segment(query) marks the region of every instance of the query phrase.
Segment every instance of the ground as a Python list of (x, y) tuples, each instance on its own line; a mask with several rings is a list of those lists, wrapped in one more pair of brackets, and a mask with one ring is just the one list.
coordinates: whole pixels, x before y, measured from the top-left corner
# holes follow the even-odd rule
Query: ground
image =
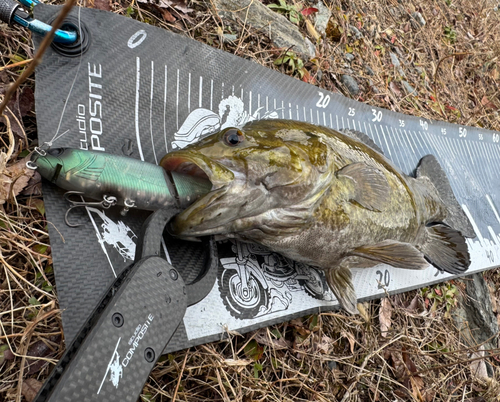
[[(465, 287), (460, 280), (444, 284), (362, 304), (362, 315), (352, 316), (339, 312), (309, 316), (247, 334), (228, 333), (228, 339), (163, 356), (151, 374), (141, 398), (146, 401), (180, 400), (185, 401), (213, 400), (374, 401), (499, 401), (498, 348), (490, 349), (487, 366), (476, 345), (471, 345), (457, 330), (451, 317), (461, 302)], [(182, 0), (134, 1), (84, 0), (80, 5), (108, 10), (184, 35), (321, 87), (372, 105), (412, 115), (500, 131), (499, 107), (500, 61), (500, 4), (485, 0), (325, 1), (332, 14), (324, 34), (315, 28), (315, 2), (282, 0), (274, 10), (285, 14), (316, 47), (316, 57), (301, 56), (288, 49), (275, 47), (266, 35), (245, 24), (220, 18), (212, 2)], [(12, 111), (0, 126), (0, 166), (2, 177), (0, 195), (0, 400), (31, 401), (64, 349), (62, 328), (52, 267), (51, 252), (38, 176), (25, 168), (24, 159), (37, 144), (33, 91), (35, 80), (33, 75), (21, 85), (9, 107)], [(2, 25), (0, 35), (0, 100), (8, 85), (19, 77), (33, 56), (31, 33), (21, 28)], [(499, 270), (485, 273), (495, 312), (500, 280)], [(346, 87), (340, 77), (346, 74), (355, 79), (359, 92)]]

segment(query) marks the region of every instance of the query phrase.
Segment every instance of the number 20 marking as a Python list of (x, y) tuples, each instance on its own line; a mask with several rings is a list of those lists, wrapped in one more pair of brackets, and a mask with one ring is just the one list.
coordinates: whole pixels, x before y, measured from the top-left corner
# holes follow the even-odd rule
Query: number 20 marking
[(326, 95), (326, 97), (322, 92), (318, 92), (320, 98), (316, 104), (317, 107), (322, 108), (326, 108), (328, 105), (330, 101), (330, 95)]
[(383, 289), (388, 287), (390, 283), (390, 274), (388, 270), (386, 269), (383, 274), (380, 270), (375, 271), (377, 272), (376, 273), (379, 277), (377, 280), (378, 284), (377, 288), (379, 289)]

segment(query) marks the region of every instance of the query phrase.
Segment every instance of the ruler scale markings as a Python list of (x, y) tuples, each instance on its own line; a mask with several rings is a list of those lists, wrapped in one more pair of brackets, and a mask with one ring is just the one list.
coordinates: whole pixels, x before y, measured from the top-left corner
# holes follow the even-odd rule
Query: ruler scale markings
[(343, 116), (341, 117), (342, 121), (342, 128), (345, 128), (345, 125)]
[(291, 103), (289, 103), (289, 108), (288, 106), (289, 112), (289, 119), (292, 120), (293, 120), (292, 115), (292, 110)]
[[(393, 143), (389, 130), (389, 128), (386, 124), (387, 136), (388, 136), (394, 151), (400, 167), (403, 171), (409, 172), (408, 167), (406, 163), (405, 157), (404, 159), (402, 153), (404, 149), (404, 148), (399, 142), (397, 138), (397, 136), (395, 136), (394, 141), (395, 142)], [(403, 162), (400, 161), (398, 153), (399, 154), (401, 154), (401, 158)], [(393, 134), (395, 134), (394, 133), (391, 126), (391, 130)], [(394, 143), (397, 143), (395, 148)]]
[(266, 112), (270, 111), (269, 110), (268, 100), (268, 96), (266, 96)]
[[(405, 135), (412, 151), (413, 156), (412, 163), (413, 168), (412, 171), (417, 167), (420, 159), (420, 156), (417, 151), (415, 142), (414, 144), (413, 141), (413, 139), (407, 134), (406, 130), (401, 130), (400, 128), (400, 132)], [(415, 147), (414, 149), (413, 145), (415, 145)]]
[(500, 216), (491, 198), (487, 193), (485, 196), (490, 206), (493, 211), (496, 218), (499, 223), (500, 223)]
[(495, 233), (491, 226), (487, 226), (488, 230), (492, 238), (495, 245), (499, 245), (498, 235)]
[[(392, 159), (392, 154), (388, 143), (387, 140), (386, 136), (383, 130), (381, 125), (380, 124), (380, 129), (382, 133), (385, 143), (387, 147), (387, 149), (389, 153), (390, 158)], [(378, 135), (378, 133), (377, 127), (375, 124), (374, 127)]]
[[(401, 150), (400, 152), (403, 158), (404, 155), (403, 163), (404, 162), (407, 168), (407, 174), (410, 174), (413, 170), (415, 166), (412, 165), (412, 159), (413, 161), (412, 155), (414, 154), (410, 143), (406, 144), (405, 145), (403, 136), (398, 135), (396, 128), (395, 130), (391, 125), (391, 131), (392, 131), (396, 141), (400, 142)], [(411, 148), (412, 151), (411, 154), (409, 153)], [(410, 147), (407, 146), (410, 145)]]
[[(363, 122), (363, 123), (365, 130), (364, 132), (367, 136), (368, 134), (368, 130), (366, 126), (366, 122)], [(373, 139), (373, 133), (371, 133), (372, 134), (371, 136), (372, 141)]]
[(320, 117), (319, 110), (317, 110), (317, 123), (319, 126), (320, 122)]
[(362, 122), (358, 121), (359, 129), (360, 132), (363, 132), (362, 128), (361, 123)]
[(311, 123), (315, 124), (314, 123), (313, 114), (313, 111), (311, 107), (310, 109), (310, 115)]
[(324, 110), (323, 113), (323, 125), (326, 126), (327, 126), (326, 119), (326, 114)]
[(198, 107), (201, 108), (202, 108), (202, 103), (203, 85), (203, 78), (200, 74), (199, 81), (199, 102)]
[(500, 158), (499, 157), (498, 153), (495, 153), (495, 145), (490, 143), (489, 145), (488, 143), (488, 148), (492, 156), (492, 159), (499, 161)]
[(483, 174), (480, 175), (480, 180), (481, 180), (483, 184), (483, 188), (487, 190), (489, 182), (488, 178), (490, 177), (490, 165), (491, 164), (487, 163), (487, 159), (484, 154), (482, 156), (481, 154), (481, 150), (478, 143), (475, 141), (470, 141), (470, 145), (473, 152), (475, 152), (476, 161), (483, 166)]
[(151, 73), (150, 94), (150, 114), (149, 118), (150, 122), (150, 133), (152, 148), (153, 153), (156, 165), (157, 164), (158, 164), (155, 147), (153, 131), (153, 108), (154, 86), (154, 62), (152, 59), (151, 64)]
[(356, 122), (354, 118), (353, 121), (353, 129), (356, 130)]
[(368, 123), (368, 127), (369, 127), (372, 138), (377, 144), (380, 148), (381, 149), (383, 149), (383, 147), (382, 143), (378, 134), (378, 132), (376, 132), (378, 140), (378, 144), (375, 140), (375, 134), (374, 136), (373, 131), (370, 123)]
[(284, 102), (282, 99), (281, 106), (282, 117), (284, 120), (285, 114), (285, 109)]
[(340, 129), (338, 115), (336, 115), (336, 120), (337, 130), (339, 130)]
[[(422, 144), (419, 139), (417, 134), (416, 131), (413, 131), (414, 136), (412, 137), (415, 138), (417, 142), (418, 140), (418, 146), (419, 146), (422, 153), (424, 155), (428, 154), (429, 152), (425, 150)], [(411, 131), (410, 132), (411, 134)], [(415, 143), (416, 145), (416, 142)]]
[(347, 120), (347, 125), (349, 130), (351, 130), (350, 123), (349, 124), (349, 119), (345, 119)]
[(259, 93), (258, 92), (257, 99), (257, 103), (258, 117), (256, 118), (260, 119), (261, 118), (260, 109), (261, 111), (261, 106), (260, 102), (261, 98), (261, 94)]
[[(493, 154), (489, 148), (489, 145), (491, 144), (483, 143), (482, 145), (484, 148), (486, 153), (490, 158), (490, 163), (492, 167), (496, 165), (495, 164), (494, 159), (495, 159)], [(492, 170), (498, 178), (499, 176), (500, 178), (499, 174), (498, 169), (492, 169)]]
[(177, 73), (176, 90), (176, 128), (178, 132), (179, 126), (179, 79), (180, 81), (179, 74), (179, 69), (177, 69)]
[(210, 99), (210, 110), (213, 110), (213, 87), (214, 83), (212, 78), (211, 80), (211, 84)]
[(191, 111), (191, 77), (191, 73), (189, 73), (188, 76), (188, 115)]
[(140, 58), (136, 56), (136, 76), (135, 111), (135, 122), (136, 138), (139, 152), (141, 160), (144, 161), (140, 136), (139, 125), (139, 102), (140, 98), (139, 94), (140, 86)]
[(168, 153), (168, 143), (167, 138), (166, 123), (166, 119), (167, 99), (167, 90), (168, 76), (167, 65), (165, 65), (164, 68), (164, 101), (163, 110), (164, 138), (165, 143), (166, 153)]
[(304, 118), (304, 122), (307, 122), (307, 115), (305, 105), (303, 108)]
[[(374, 126), (376, 135), (378, 139), (378, 143), (379, 147), (383, 150), (384, 149), (383, 147), (383, 143), (381, 139), (377, 129), (376, 130), (376, 126)], [(368, 122), (370, 129), (371, 130), (372, 130), (371, 127), (373, 126), (369, 123)], [(385, 154), (385, 151), (384, 152)]]
[(416, 162), (415, 166), (417, 165), (423, 155), (422, 156), (423, 150), (421, 149), (419, 150), (416, 143), (415, 138), (413, 138), (410, 134), (409, 136), (407, 132), (405, 128), (403, 131), (409, 140), (410, 144), (412, 142), (414, 146), (415, 146), (414, 151), (416, 158)]
[(333, 114), (329, 113), (330, 121), (330, 128), (334, 129), (333, 128), (332, 115)]
[(467, 216), (478, 238), (480, 244), (484, 249), (485, 244), (484, 239), (481, 233), (468, 208), (465, 204), (462, 204), (462, 208)]
[(297, 120), (300, 121), (299, 108), (297, 104), (296, 106), (296, 110)]
[[(249, 91), (249, 114), (251, 117), (252, 113), (252, 91)], [(242, 98), (243, 100), (243, 95)], [(242, 90), (243, 92), (243, 89)]]
[(244, 91), (243, 87), (241, 88), (241, 92), (240, 97), (242, 101), (244, 98)]
[(463, 140), (465, 141), (461, 141), (465, 144), (464, 147), (465, 149), (466, 147), (469, 156), (471, 160), (471, 162), (473, 166), (475, 165), (474, 160), (472, 156), (472, 153), (469, 147), (469, 141)]

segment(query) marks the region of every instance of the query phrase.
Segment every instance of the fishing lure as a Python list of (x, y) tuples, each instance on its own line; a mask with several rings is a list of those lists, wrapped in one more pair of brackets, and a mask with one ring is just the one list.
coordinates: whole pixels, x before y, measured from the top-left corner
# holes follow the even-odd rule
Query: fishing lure
[[(80, 225), (71, 224), (68, 219), (68, 213), (76, 207), (95, 206), (107, 209), (113, 206), (122, 206), (122, 216), (132, 208), (154, 211), (161, 208), (170, 207), (177, 207), (184, 208), (212, 189), (212, 183), (207, 179), (174, 172), (167, 172), (160, 166), (128, 157), (87, 150), (68, 148), (53, 148), (46, 151), (39, 150), (33, 154), (30, 165), (38, 170), (41, 176), (58, 186), (68, 191), (64, 195), (71, 205), (66, 212), (65, 219), (67, 225), (73, 227)], [(83, 198), (81, 196), (96, 200), (96, 202), (76, 201), (75, 197)]]

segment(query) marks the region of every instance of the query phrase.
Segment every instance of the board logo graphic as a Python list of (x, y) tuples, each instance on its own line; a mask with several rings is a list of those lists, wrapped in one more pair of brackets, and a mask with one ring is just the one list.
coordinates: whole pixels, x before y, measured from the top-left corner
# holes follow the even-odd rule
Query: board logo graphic
[(244, 110), (244, 102), (238, 97), (232, 95), (221, 100), (218, 106), (218, 114), (208, 109), (202, 108), (198, 108), (192, 111), (187, 117), (179, 129), (174, 135), (174, 139), (171, 144), (173, 149), (179, 149), (196, 142), (206, 136), (210, 135), (227, 127), (238, 127), (242, 126), (248, 122), (261, 119), (270, 119), (279, 117), (277, 111), (266, 112), (261, 116), (262, 107), (258, 109), (252, 114)]
[(241, 319), (250, 319), (260, 317), (272, 313), (288, 309), (293, 300), (293, 292), (304, 292), (312, 298), (320, 300), (331, 301), (335, 298), (327, 285), (323, 272), (304, 264), (293, 261), (279, 254), (270, 251), (266, 248), (256, 244), (229, 240), (231, 241), (220, 242), (218, 247), (221, 266), (219, 267), (218, 282), (220, 295), (226, 308), (233, 317)]

